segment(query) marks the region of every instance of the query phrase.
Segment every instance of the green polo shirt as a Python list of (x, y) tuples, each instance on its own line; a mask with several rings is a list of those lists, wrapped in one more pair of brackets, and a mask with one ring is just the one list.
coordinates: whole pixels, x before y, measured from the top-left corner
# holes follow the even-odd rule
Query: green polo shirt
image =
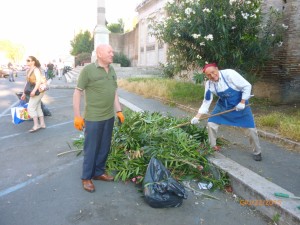
[(88, 65), (83, 68), (80, 73), (77, 84), (77, 88), (85, 91), (85, 105), (84, 116), (85, 120), (90, 121), (101, 121), (109, 119), (114, 116), (114, 103), (115, 95), (117, 87), (117, 78), (114, 69), (110, 64), (109, 68), (109, 72), (107, 73), (104, 68), (98, 65), (97, 61)]

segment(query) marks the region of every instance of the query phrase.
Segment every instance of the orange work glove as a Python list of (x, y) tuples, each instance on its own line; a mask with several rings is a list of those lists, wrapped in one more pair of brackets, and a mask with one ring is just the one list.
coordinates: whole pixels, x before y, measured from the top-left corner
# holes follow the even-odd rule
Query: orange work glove
[(118, 118), (121, 124), (122, 123), (123, 123), (125, 119), (124, 115), (123, 115), (122, 111), (119, 111), (116, 113)]
[(85, 125), (84, 120), (82, 117), (75, 117), (74, 120), (74, 127), (78, 130), (82, 131)]

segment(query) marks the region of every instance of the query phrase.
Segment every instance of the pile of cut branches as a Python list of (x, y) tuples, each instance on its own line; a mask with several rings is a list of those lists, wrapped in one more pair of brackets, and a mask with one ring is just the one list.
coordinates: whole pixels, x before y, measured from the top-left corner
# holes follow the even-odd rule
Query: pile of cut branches
[[(125, 110), (125, 121), (121, 126), (115, 125), (113, 134), (111, 151), (107, 161), (107, 171), (116, 173), (115, 179), (124, 181), (131, 180), (137, 183), (142, 182), (144, 176), (149, 162), (152, 156), (160, 160), (171, 173), (173, 177), (179, 180), (183, 180), (192, 179), (210, 182), (214, 183), (214, 188), (222, 188), (228, 181), (225, 174), (218, 172), (216, 177), (216, 169), (207, 161), (207, 156), (213, 153), (212, 149), (208, 146), (208, 136), (205, 128), (189, 124), (180, 128), (168, 129), (187, 121), (187, 118), (180, 119), (169, 116), (164, 116), (158, 112), (152, 113), (148, 112), (138, 113)], [(83, 143), (82, 138), (74, 142), (79, 148), (78, 143)]]

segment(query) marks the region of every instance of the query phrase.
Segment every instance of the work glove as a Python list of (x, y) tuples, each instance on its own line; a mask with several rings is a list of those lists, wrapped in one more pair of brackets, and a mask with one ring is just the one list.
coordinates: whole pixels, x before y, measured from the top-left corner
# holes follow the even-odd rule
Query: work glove
[(195, 117), (190, 121), (192, 122), (190, 123), (194, 125), (199, 123), (199, 118)]
[(122, 112), (123, 111), (119, 111), (116, 113), (120, 123), (122, 124), (124, 122), (125, 118)]
[(235, 109), (236, 107), (236, 111), (240, 111), (245, 109), (245, 104), (243, 103), (238, 103), (240, 104), (236, 105)]
[(75, 117), (74, 120), (74, 126), (77, 130), (82, 131), (85, 125), (84, 119), (81, 117)]

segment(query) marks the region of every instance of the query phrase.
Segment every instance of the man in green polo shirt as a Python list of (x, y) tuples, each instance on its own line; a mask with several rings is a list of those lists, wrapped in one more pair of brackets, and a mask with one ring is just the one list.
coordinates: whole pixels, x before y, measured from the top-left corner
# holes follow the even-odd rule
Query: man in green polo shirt
[[(79, 130), (83, 130), (85, 127), (84, 154), (82, 180), (83, 188), (89, 192), (94, 192), (95, 188), (92, 180), (113, 181), (115, 178), (105, 173), (105, 167), (108, 154), (110, 149), (114, 120), (114, 113), (117, 112), (117, 116), (122, 124), (124, 121), (124, 115), (122, 114), (121, 107), (117, 93), (117, 78), (113, 67), (110, 65), (113, 61), (113, 50), (110, 45), (102, 44), (96, 48), (97, 61), (84, 67), (79, 75), (78, 82), (73, 95), (74, 123), (74, 127)], [(81, 116), (80, 109), (81, 96), (84, 90), (85, 104), (84, 117)]]

